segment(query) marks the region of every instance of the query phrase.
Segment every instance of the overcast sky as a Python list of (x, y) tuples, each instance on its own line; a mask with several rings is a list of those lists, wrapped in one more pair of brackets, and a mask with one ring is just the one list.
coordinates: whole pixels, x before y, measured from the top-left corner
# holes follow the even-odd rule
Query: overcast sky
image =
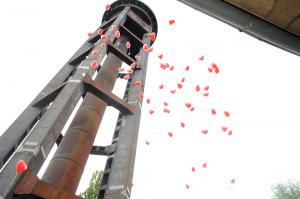
[[(150, 98), (151, 104), (144, 103), (139, 138), (131, 199), (176, 198), (200, 198), (263, 199), (271, 197), (271, 184), (278, 182), (285, 182), (289, 179), (300, 181), (299, 141), (300, 121), (299, 68), (300, 58), (294, 55), (259, 41), (174, 0), (150, 0), (146, 3), (152, 8), (158, 20), (158, 36), (154, 46), (154, 51), (150, 54), (145, 91), (145, 98)], [(0, 133), (4, 132), (10, 125), (87, 38), (87, 33), (95, 30), (100, 24), (105, 5), (114, 1), (74, 1), (68, 0), (62, 1), (13, 0), (0, 2), (1, 35), (0, 40), (1, 64)], [(110, 144), (117, 113), (116, 109), (108, 108), (95, 142), (98, 146)], [(79, 193), (85, 189), (93, 171), (97, 169), (102, 170), (106, 161), (105, 157), (90, 156), (85, 172), (78, 190)], [(123, 97), (125, 80), (118, 80), (114, 92)], [(208, 68), (213, 61), (220, 67), (220, 74), (209, 73)], [(161, 61), (175, 67), (174, 71), (160, 69)], [(163, 112), (164, 101), (169, 103), (170, 114)], [(234, 133), (230, 136), (222, 131), (221, 126), (225, 126)], [(187, 102), (192, 104), (196, 109), (192, 112), (184, 106)], [(209, 97), (203, 97), (203, 88), (209, 86)], [(183, 89), (178, 90), (177, 85), (184, 76)], [(217, 111), (216, 116), (209, 113), (213, 107)], [(201, 89), (198, 94), (194, 89), (198, 83)], [(223, 115), (227, 110), (232, 114), (228, 118)], [(171, 19), (175, 19), (175, 23), (171, 26), (167, 23)], [(201, 55), (205, 56), (204, 61), (197, 60)], [(164, 56), (162, 60), (157, 57), (161, 52)], [(151, 109), (156, 110), (153, 115), (148, 114)], [(201, 132), (204, 128), (209, 132), (205, 135)], [(190, 71), (185, 71), (186, 65), (190, 65)], [(181, 128), (180, 122), (185, 122), (185, 128)], [(168, 137), (168, 132), (174, 133), (172, 138)], [(177, 90), (174, 95), (169, 92), (173, 89)], [(207, 167), (203, 169), (202, 164), (207, 162)], [(164, 89), (157, 88), (164, 83)], [(186, 183), (191, 187), (186, 189)], [(145, 141), (151, 143), (146, 146)], [(233, 178), (235, 183), (230, 183)], [(196, 171), (192, 172), (194, 166)]]

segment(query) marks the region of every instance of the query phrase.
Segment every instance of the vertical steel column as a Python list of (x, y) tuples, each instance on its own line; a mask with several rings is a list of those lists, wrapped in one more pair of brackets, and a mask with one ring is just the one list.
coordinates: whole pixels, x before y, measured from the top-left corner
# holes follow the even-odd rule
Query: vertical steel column
[[(100, 124), (106, 108), (107, 103), (90, 93), (87, 93), (70, 126), (60, 144), (45, 173), (42, 178), (42, 180), (72, 193), (75, 193), (89, 155)], [(95, 82), (102, 86), (104, 90), (111, 92), (118, 76), (118, 69), (122, 66), (122, 61), (113, 54), (109, 53), (104, 63), (95, 79)], [(127, 40), (123, 35), (119, 39), (119, 47), (124, 53), (126, 50), (125, 44)], [(55, 192), (51, 198), (56, 198)]]

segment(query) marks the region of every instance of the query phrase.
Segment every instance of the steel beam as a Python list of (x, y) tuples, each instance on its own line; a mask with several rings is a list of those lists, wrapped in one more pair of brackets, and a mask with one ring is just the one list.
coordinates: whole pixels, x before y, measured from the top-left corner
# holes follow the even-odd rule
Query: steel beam
[(282, 49), (292, 53), (299, 56), (300, 54), (300, 37), (297, 36), (274, 25), (260, 18), (230, 4), (222, 0), (177, 0), (193, 8), (202, 12), (238, 29), (239, 31), (244, 32), (258, 39)]

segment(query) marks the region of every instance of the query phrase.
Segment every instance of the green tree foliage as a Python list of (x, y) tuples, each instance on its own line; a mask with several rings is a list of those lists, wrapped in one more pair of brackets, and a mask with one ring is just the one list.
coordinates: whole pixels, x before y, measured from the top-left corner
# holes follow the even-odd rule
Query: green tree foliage
[(99, 188), (101, 184), (103, 176), (103, 171), (100, 171), (98, 170), (94, 172), (90, 181), (89, 184), (88, 188), (82, 193), (80, 193), (80, 196), (86, 199), (97, 199), (98, 197)]
[(275, 185), (272, 186), (272, 190), (274, 195), (273, 194), (273, 199), (300, 199), (300, 183), (298, 182), (293, 182), (289, 181), (289, 182), (285, 184), (281, 183), (279, 183)]

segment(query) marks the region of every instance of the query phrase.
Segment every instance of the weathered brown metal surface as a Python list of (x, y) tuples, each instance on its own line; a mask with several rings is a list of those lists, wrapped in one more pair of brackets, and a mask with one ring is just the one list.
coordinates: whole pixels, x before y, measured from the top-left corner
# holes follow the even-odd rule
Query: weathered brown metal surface
[(225, 0), (225, 1), (238, 7), (265, 20), (290, 32), (300, 36), (300, 0)]
[[(61, 143), (42, 178), (44, 181), (63, 189), (71, 193), (75, 193), (78, 185), (95, 138), (107, 105), (107, 103), (90, 93), (87, 93), (83, 101), (63, 139)], [(121, 66), (122, 62), (118, 57), (110, 53), (104, 63), (95, 79), (95, 80), (105, 91), (110, 92), (112, 91), (118, 75), (118, 70)], [(126, 40), (122, 36), (120, 39), (120, 47), (122, 47), (124, 51), (126, 50), (125, 46)]]

